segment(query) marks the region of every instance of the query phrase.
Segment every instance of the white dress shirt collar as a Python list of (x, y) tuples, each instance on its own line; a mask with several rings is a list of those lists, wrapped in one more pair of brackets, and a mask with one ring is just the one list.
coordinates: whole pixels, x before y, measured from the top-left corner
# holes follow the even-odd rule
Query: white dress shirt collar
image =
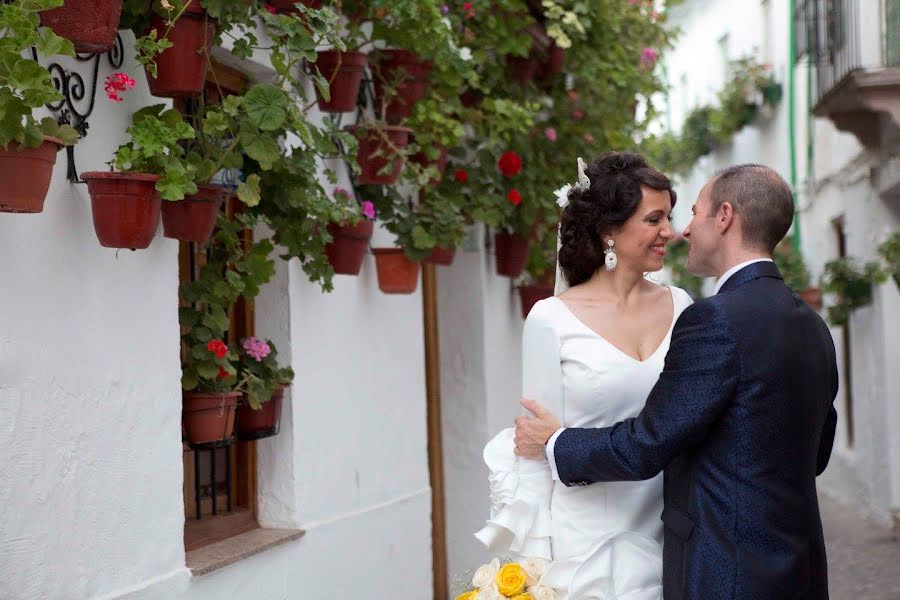
[(714, 290), (713, 295), (717, 294), (728, 279), (740, 270), (752, 264), (759, 262), (775, 262), (769, 258), (758, 258), (735, 265), (723, 274), (717, 281)]

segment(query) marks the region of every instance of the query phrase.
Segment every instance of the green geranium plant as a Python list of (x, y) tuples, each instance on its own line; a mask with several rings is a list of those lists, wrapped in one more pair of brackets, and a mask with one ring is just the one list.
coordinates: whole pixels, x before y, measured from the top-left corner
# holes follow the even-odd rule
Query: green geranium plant
[(850, 314), (855, 310), (872, 302), (873, 285), (884, 282), (887, 278), (887, 273), (877, 261), (870, 261), (862, 265), (855, 259), (851, 257), (846, 257), (828, 262), (825, 266), (821, 278), (823, 291), (833, 295), (834, 303), (828, 307), (828, 321), (834, 325), (845, 325), (849, 320)]
[(75, 56), (73, 43), (56, 35), (48, 28), (41, 28), (39, 12), (62, 6), (64, 0), (17, 0), (9, 4), (0, 4), (0, 146), (6, 148), (12, 141), (20, 148), (33, 148), (42, 145), (45, 136), (59, 138), (66, 146), (76, 143), (80, 134), (68, 124), (61, 125), (49, 116), (37, 121), (33, 112), (47, 104), (62, 101), (63, 95), (55, 89), (48, 71), (33, 59), (24, 57), (34, 47), (40, 54)]
[(271, 341), (251, 337), (242, 340), (239, 352), (238, 369), (238, 383), (237, 388), (245, 394), (249, 406), (255, 410), (259, 410), (263, 404), (271, 400), (278, 385), (290, 385), (294, 377), (294, 371), (289, 367), (279, 367), (277, 359), (277, 350)]

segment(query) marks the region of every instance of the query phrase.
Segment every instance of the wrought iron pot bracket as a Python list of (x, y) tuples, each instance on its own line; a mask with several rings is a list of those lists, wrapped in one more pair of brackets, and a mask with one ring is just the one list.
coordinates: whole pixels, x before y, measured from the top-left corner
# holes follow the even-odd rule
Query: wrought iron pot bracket
[[(45, 105), (60, 124), (68, 124), (75, 128), (83, 138), (87, 135), (89, 127), (88, 119), (92, 114), (95, 104), (101, 55), (105, 55), (110, 66), (115, 71), (122, 66), (124, 58), (124, 46), (120, 36), (117, 32), (115, 44), (108, 52), (92, 54), (76, 54), (75, 59), (78, 63), (90, 64), (89, 88), (84, 77), (76, 70), (68, 71), (55, 61), (46, 66), (50, 73), (53, 85), (63, 96), (63, 100)], [(81, 183), (75, 166), (74, 155), (74, 146), (67, 146), (67, 177), (70, 182)], [(32, 59), (39, 63), (37, 49), (31, 47)]]

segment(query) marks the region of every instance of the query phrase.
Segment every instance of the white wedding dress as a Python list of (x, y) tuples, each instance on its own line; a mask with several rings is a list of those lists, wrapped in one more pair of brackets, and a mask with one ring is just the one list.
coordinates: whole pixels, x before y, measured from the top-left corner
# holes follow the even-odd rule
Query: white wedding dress
[[(568, 487), (553, 481), (548, 461), (517, 458), (514, 454), (513, 429), (504, 429), (486, 447), (483, 454), (490, 471), (491, 515), (485, 528), (474, 535), (495, 555), (523, 557), (532, 556), (554, 561), (542, 583), (557, 589), (566, 600), (662, 600), (662, 475), (646, 481), (599, 483), (581, 487)], [(579, 320), (561, 299), (553, 297), (538, 302), (528, 315), (523, 331), (523, 396), (536, 400), (558, 417), (565, 427), (606, 427), (639, 413), (662, 370), (675, 320), (692, 302), (685, 290), (672, 287), (673, 319), (661, 344), (647, 359), (641, 362), (617, 348)]]

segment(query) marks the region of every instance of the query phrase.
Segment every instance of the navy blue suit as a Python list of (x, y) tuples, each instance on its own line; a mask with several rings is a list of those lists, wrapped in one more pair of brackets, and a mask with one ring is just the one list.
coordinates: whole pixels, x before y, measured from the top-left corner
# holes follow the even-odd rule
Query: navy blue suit
[(837, 422), (833, 402), (839, 387), (833, 341), (824, 321), (785, 285), (773, 262), (760, 262), (744, 267), (727, 280), (718, 294), (686, 308), (675, 325), (663, 372), (639, 416), (606, 428), (564, 430), (555, 441), (554, 456), (560, 480), (567, 485), (583, 485), (603, 481), (644, 480), (664, 471), (664, 600), (783, 600), (828, 598), (825, 548), (814, 479), (827, 467)]

